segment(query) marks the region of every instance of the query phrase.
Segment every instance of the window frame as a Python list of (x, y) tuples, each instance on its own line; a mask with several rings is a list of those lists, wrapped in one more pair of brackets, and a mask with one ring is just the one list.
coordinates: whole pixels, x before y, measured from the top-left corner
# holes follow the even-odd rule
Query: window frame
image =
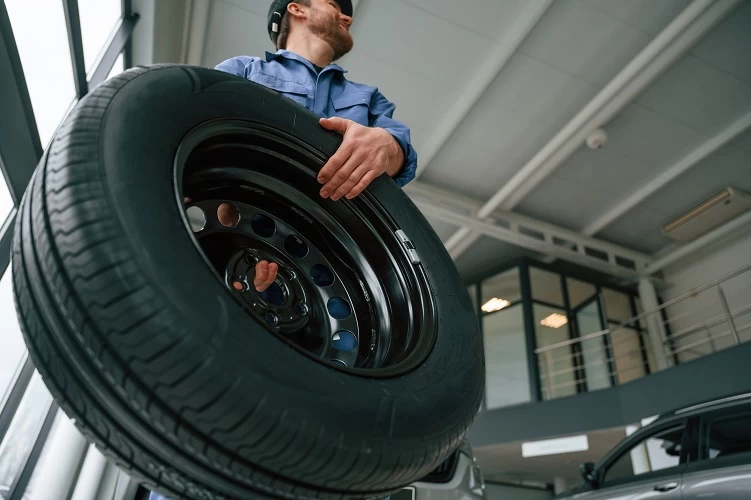
[(751, 404), (747, 403), (733, 408), (726, 408), (718, 409), (705, 413), (698, 417), (699, 425), (698, 439), (696, 445), (696, 460), (692, 470), (708, 470), (733, 466), (736, 465), (748, 465), (751, 460), (751, 452), (735, 454), (723, 457), (717, 457), (713, 459), (708, 458), (708, 444), (710, 425), (714, 422), (726, 420), (741, 416), (747, 416), (749, 421), (751, 421)]
[[(626, 485), (635, 484), (665, 477), (670, 477), (681, 474), (687, 465), (689, 456), (689, 450), (692, 446), (691, 420), (685, 417), (668, 419), (641, 429), (623, 441), (606, 456), (595, 468), (595, 481), (594, 490), (606, 490)], [(678, 465), (642, 474), (614, 480), (608, 483), (604, 482), (608, 469), (635, 447), (656, 435), (679, 426), (683, 426), (683, 433), (681, 439), (681, 452)]]

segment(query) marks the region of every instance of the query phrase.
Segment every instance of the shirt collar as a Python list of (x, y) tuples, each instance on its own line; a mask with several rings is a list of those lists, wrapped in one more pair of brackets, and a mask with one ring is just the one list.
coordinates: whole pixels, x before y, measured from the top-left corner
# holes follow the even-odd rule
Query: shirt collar
[[(266, 55), (267, 63), (280, 57), (288, 59), (295, 60), (304, 64), (310, 68), (308, 69), (314, 70), (313, 64), (305, 58), (293, 52), (284, 49), (280, 49), (275, 53), (271, 53), (267, 51), (265, 54)], [(342, 73), (347, 73), (348, 71), (336, 64), (332, 63), (324, 68), (324, 70), (330, 69), (338, 71)]]

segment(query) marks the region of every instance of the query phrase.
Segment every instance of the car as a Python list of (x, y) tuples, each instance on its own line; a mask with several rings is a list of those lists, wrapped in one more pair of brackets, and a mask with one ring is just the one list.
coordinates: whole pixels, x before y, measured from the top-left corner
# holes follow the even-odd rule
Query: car
[(751, 392), (693, 405), (659, 416), (656, 420), (625, 439), (603, 458), (599, 464), (585, 463), (579, 467), (584, 480), (584, 485), (554, 498), (587, 500), (649, 498), (692, 500), (709, 497), (730, 500), (751, 498)]
[(485, 486), (483, 476), (469, 442), (465, 440), (461, 446), (453, 453), (437, 468), (428, 475), (406, 488), (391, 496), (391, 500), (445, 500), (474, 499), (481, 500), (485, 498)]

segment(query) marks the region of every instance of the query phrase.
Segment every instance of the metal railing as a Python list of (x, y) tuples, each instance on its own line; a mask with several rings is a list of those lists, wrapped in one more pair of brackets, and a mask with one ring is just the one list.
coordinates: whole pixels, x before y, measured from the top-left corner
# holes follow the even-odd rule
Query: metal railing
[[(751, 339), (751, 264), (743, 267), (680, 295), (655, 308), (641, 313), (613, 327), (534, 349), (539, 363), (541, 385), (545, 400), (621, 384), (657, 371), (659, 366), (670, 366), (686, 362)], [(664, 358), (665, 364), (658, 364), (658, 357)]]

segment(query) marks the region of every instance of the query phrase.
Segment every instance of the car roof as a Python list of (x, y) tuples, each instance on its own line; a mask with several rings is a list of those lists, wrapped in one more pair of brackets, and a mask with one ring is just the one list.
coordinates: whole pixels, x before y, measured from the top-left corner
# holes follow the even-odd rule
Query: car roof
[(678, 409), (661, 415), (653, 423), (657, 423), (673, 417), (692, 415), (709, 411), (719, 408), (744, 404), (751, 404), (751, 393), (748, 392), (722, 398), (709, 400), (689, 406)]

